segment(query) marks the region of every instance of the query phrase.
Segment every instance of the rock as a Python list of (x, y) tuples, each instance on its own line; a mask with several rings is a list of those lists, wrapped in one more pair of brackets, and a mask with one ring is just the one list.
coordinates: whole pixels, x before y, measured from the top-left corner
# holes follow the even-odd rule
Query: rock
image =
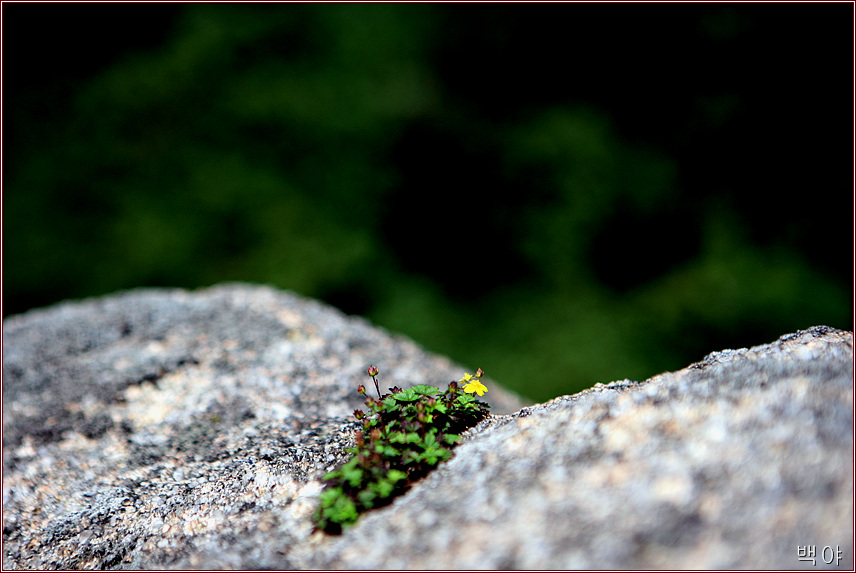
[(272, 568), (429, 569), (814, 568), (798, 558), (798, 547), (815, 546), (817, 567), (837, 548), (831, 567), (853, 568), (853, 333), (818, 326), (754, 348), (715, 353), (685, 369), (639, 382), (623, 380), (530, 407), (489, 381), (494, 416), (468, 432), (456, 455), (391, 505), (365, 515), (340, 537), (313, 531), (311, 520), (323, 473), (345, 459), (356, 426), (349, 414), (362, 403), (353, 387), (366, 382), (365, 367), (377, 364), (382, 385), (445, 384), (464, 369), (413, 344), (316, 302), (265, 287), (226, 285), (194, 292), (147, 289), (29, 312), (4, 323), (4, 568)]
[(811, 567), (798, 560), (797, 546), (815, 546), (817, 562), (824, 547), (842, 550), (841, 568), (853, 568), (853, 358), (851, 333), (819, 327), (784, 337), (774, 344), (713, 354), (680, 372), (660, 375), (644, 383), (625, 381), (603, 385), (487, 422), (471, 434), (452, 459), (391, 508), (366, 515), (358, 526), (338, 539), (318, 545), (306, 561), (323, 568), (558, 569), (722, 569)]
[[(358, 383), (371, 383), (364, 370), (373, 363), (380, 368), (382, 388), (427, 383), (443, 385), (462, 376), (463, 368), (444, 358), (427, 353), (410, 341), (314, 301), (261, 286), (225, 285), (195, 292), (172, 289), (144, 289), (81, 302), (71, 302), (9, 318), (4, 322), (3, 407), (4, 566), (22, 568), (63, 568), (166, 567), (178, 562), (196, 563), (203, 558), (224, 567), (287, 566), (286, 549), (311, 531), (310, 515), (322, 475), (346, 458), (356, 424), (351, 413), (365, 401), (356, 391)], [(492, 382), (485, 398), (495, 411), (512, 413), (524, 405), (520, 398)]]

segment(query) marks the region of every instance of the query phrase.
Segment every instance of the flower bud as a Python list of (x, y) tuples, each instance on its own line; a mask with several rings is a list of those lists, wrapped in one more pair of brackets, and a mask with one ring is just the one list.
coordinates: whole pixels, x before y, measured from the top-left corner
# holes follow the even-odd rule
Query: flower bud
[(363, 419), (365, 417), (365, 413), (361, 410), (359, 409), (355, 409), (353, 413), (355, 418), (359, 420)]
[(368, 368), (367, 372), (370, 376), (374, 377), (378, 375), (379, 372), (377, 368), (373, 365)]
[(482, 377), (484, 374), (483, 370), (480, 368), (478, 368), (475, 374), (475, 377), (478, 378)]
[(360, 384), (357, 389), (358, 393), (362, 395), (365, 395), (366, 393), (366, 389), (364, 385)]

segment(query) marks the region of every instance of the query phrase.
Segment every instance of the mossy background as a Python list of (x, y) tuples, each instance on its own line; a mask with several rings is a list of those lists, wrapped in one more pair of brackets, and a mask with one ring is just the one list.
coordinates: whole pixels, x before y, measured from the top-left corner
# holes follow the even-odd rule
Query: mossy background
[(231, 280), (267, 283), (321, 299), (397, 331), (537, 401), (616, 379), (640, 379), (699, 360), (709, 351), (768, 342), (785, 333), (818, 324), (851, 329), (853, 292), (852, 5), (848, 4), (92, 4), (3, 4), (3, 315), (64, 300), (142, 286), (196, 287)]

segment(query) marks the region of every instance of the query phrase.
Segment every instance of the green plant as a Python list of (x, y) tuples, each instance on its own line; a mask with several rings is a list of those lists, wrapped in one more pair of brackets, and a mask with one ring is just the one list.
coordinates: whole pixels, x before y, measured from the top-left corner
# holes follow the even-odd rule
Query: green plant
[[(325, 487), (320, 496), (320, 505), (315, 515), (316, 528), (335, 534), (356, 521), (365, 511), (386, 505), (442, 462), (452, 457), (452, 449), (462, 441), (460, 433), (488, 416), (489, 406), (471, 394), (482, 396), (488, 389), (480, 382), (484, 372), (480, 369), (473, 375), (465, 373), (460, 381), (452, 381), (444, 392), (433, 386), (419, 385), (403, 390), (394, 386), (387, 394), (381, 394), (377, 379), (378, 369), (372, 366), (367, 370), (374, 382), (379, 397), (367, 397), (368, 414), (358, 409), (353, 414), (364, 426), (355, 436), (356, 447), (347, 450), (354, 455), (346, 462), (324, 476)], [(366, 395), (366, 387), (359, 384), (358, 393)]]

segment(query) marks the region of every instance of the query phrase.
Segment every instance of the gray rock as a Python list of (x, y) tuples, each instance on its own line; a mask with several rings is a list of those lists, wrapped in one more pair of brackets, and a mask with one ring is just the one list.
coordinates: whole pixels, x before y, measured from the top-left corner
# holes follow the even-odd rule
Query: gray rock
[[(351, 413), (365, 401), (355, 390), (359, 383), (370, 384), (365, 368), (375, 363), (384, 387), (432, 383), (440, 386), (460, 377), (464, 369), (445, 358), (426, 353), (414, 343), (314, 301), (262, 286), (226, 285), (194, 292), (171, 289), (145, 289), (33, 311), (4, 321), (3, 408), (4, 566), (20, 568), (65, 568), (166, 567), (203, 558), (219, 567), (287, 567), (286, 548), (311, 532), (310, 516), (322, 475), (346, 458), (356, 424)], [(520, 398), (491, 382), (485, 398), (496, 411), (512, 413), (524, 405)]]
[(718, 352), (685, 369), (640, 382), (620, 381), (530, 407), (495, 383), (488, 382), (495, 415), (470, 431), (454, 457), (386, 508), (367, 513), (340, 537), (313, 531), (311, 520), (324, 472), (346, 459), (355, 426), (349, 413), (362, 402), (354, 390), (369, 363), (379, 366), (383, 385), (441, 384), (461, 376), (462, 368), (411, 343), (313, 301), (264, 287), (226, 285), (200, 291), (142, 290), (34, 311), (4, 323), (4, 568), (346, 568), (350, 569), (611, 568), (816, 568), (798, 557), (798, 546), (815, 546), (816, 567), (825, 568), (832, 547), (842, 550), (836, 568), (853, 568), (853, 333), (818, 326), (751, 349)]

